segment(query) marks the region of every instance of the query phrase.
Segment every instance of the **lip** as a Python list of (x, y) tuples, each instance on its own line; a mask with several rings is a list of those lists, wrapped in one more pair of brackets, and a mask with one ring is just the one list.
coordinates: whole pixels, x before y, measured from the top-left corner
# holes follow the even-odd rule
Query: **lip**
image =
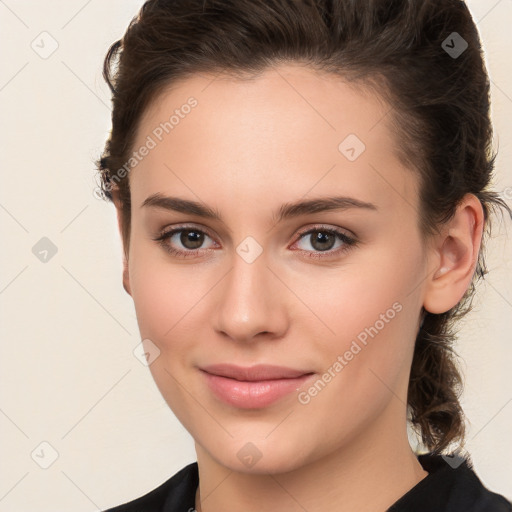
[(215, 364), (199, 368), (210, 374), (226, 377), (242, 381), (259, 381), (281, 379), (290, 379), (299, 377), (312, 372), (307, 370), (292, 369), (287, 367), (261, 364), (248, 367), (243, 367), (227, 363), (223, 364)]
[(245, 409), (253, 409), (266, 407), (287, 395), (299, 389), (303, 384), (314, 376), (313, 372), (270, 365), (258, 365), (246, 368), (228, 364), (220, 364), (200, 368), (211, 391), (224, 402), (235, 407)]

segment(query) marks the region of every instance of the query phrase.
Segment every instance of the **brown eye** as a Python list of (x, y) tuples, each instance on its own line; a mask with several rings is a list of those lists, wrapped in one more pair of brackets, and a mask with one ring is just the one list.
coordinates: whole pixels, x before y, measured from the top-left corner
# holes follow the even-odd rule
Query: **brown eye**
[(201, 251), (209, 251), (212, 247), (203, 247), (206, 239), (212, 239), (209, 235), (200, 229), (180, 226), (163, 232), (161, 235), (154, 239), (169, 253), (177, 257), (185, 258), (198, 255)]
[(181, 243), (185, 248), (193, 250), (201, 247), (204, 242), (204, 236), (205, 234), (199, 231), (195, 230), (182, 230), (179, 238)]
[[(298, 248), (303, 252), (306, 252), (309, 257), (316, 258), (320, 258), (338, 255), (348, 250), (357, 244), (357, 240), (349, 236), (340, 230), (334, 228), (318, 226), (300, 234), (298, 244), (304, 240), (308, 242), (312, 249), (303, 246)], [(336, 248), (336, 241), (341, 241)]]
[(310, 237), (312, 247), (319, 251), (323, 251), (332, 249), (332, 248), (336, 242), (336, 235), (325, 231), (315, 231), (310, 233)]

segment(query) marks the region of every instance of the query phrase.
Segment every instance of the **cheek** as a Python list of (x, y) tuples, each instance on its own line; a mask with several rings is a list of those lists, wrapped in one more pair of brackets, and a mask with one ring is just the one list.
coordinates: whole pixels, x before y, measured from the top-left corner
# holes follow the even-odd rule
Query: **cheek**
[[(141, 339), (149, 339), (159, 349), (159, 357), (149, 366), (155, 381), (166, 399), (175, 400), (183, 392), (177, 383), (189, 377), (187, 373), (195, 362), (194, 356), (198, 351), (198, 345), (210, 336), (208, 329), (209, 309), (211, 305), (210, 293), (218, 280), (219, 272), (205, 266), (200, 268), (186, 263), (180, 264), (172, 263), (163, 249), (140, 243), (138, 247), (135, 243), (129, 265), (131, 288)], [(170, 374), (176, 378), (175, 382)]]
[(183, 270), (173, 269), (159, 249), (141, 246), (134, 248), (130, 262), (130, 283), (141, 339), (149, 339), (158, 349), (158, 355), (149, 366), (154, 381), (164, 399), (186, 428), (193, 428), (190, 424), (190, 409), (195, 405), (188, 400), (188, 395), (184, 390), (188, 385), (186, 369), (190, 366), (189, 355), (195, 340), (202, 339), (198, 332), (195, 336), (191, 326), (203, 324), (195, 320), (195, 316), (200, 312), (201, 298), (206, 293), (201, 289), (200, 281), (190, 277), (190, 273)]
[(153, 339), (159, 345), (161, 350), (166, 350), (177, 335), (183, 336), (186, 329), (185, 337), (193, 336), (190, 328), (201, 309), (201, 303), (208, 290), (196, 277), (184, 272), (170, 272), (168, 267), (160, 269), (155, 266), (146, 265), (141, 268), (134, 267), (134, 272), (137, 276), (132, 288), (132, 295), (134, 302), (141, 336)]
[(330, 342), (323, 345), (324, 363), (327, 369), (338, 363), (332, 371), (338, 375), (345, 375), (339, 380), (341, 389), (346, 384), (364, 394), (371, 394), (377, 386), (386, 394), (386, 385), (392, 388), (403, 382), (410, 368), (417, 330), (417, 316), (421, 307), (421, 298), (418, 283), (422, 274), (422, 254), (419, 246), (411, 248), (406, 256), (395, 247), (401, 247), (397, 245), (373, 251), (342, 273), (334, 280), (325, 281), (324, 293), (312, 296), (310, 302), (331, 331)]
[(149, 264), (138, 265), (136, 256), (130, 264), (130, 279), (132, 295), (136, 311), (139, 328), (142, 337), (151, 339), (155, 338), (160, 339), (172, 326), (174, 313), (178, 304), (176, 289), (177, 283), (172, 284), (168, 281), (168, 276), (159, 272), (159, 268)]
[(152, 339), (161, 347), (162, 342), (178, 320), (184, 300), (183, 294), (187, 293), (190, 287), (183, 287), (179, 280), (179, 272), (174, 276), (169, 271), (169, 265), (165, 263), (165, 255), (162, 249), (157, 246), (155, 242), (142, 240), (135, 230), (132, 237), (133, 243), (130, 248), (129, 269), (131, 292), (135, 307), (141, 337)]
[(312, 387), (304, 390), (299, 399), (310, 419), (319, 428), (327, 422), (334, 426), (333, 430), (325, 433), (326, 437), (332, 434), (331, 442), (339, 442), (338, 436), (341, 431), (348, 436), (354, 435), (361, 428), (375, 420), (389, 404), (394, 403), (394, 407), (400, 403), (396, 400), (406, 401), (408, 377), (414, 346), (414, 321), (415, 309), (412, 302), (395, 288), (394, 293), (383, 283), (372, 288), (369, 293), (351, 293), (345, 301), (340, 300), (340, 290), (337, 291), (338, 303), (325, 301), (325, 305), (329, 307), (329, 315), (322, 317), (336, 333), (323, 340), (319, 340), (315, 352), (320, 355), (323, 362), (322, 373)]

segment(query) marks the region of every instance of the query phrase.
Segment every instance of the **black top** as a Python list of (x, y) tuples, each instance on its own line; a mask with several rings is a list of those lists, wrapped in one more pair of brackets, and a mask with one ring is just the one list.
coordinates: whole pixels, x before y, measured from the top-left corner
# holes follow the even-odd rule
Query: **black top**
[[(467, 459), (461, 463), (454, 459), (447, 461), (440, 455), (425, 454), (417, 456), (422, 468), (430, 474), (411, 489), (389, 508), (387, 512), (512, 512), (512, 504), (501, 495), (494, 493), (485, 488), (473, 470), (472, 463)], [(199, 481), (197, 461), (186, 466), (164, 483), (144, 496), (119, 506), (107, 510), (104, 512), (193, 512), (195, 508), (195, 495)]]

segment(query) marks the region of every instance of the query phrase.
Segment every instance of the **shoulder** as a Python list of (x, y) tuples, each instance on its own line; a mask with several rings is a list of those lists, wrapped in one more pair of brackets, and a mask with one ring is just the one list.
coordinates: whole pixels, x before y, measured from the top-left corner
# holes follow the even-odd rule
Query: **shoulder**
[(418, 512), (512, 512), (512, 505), (505, 497), (486, 488), (475, 473), (471, 460), (431, 454), (425, 454), (417, 457), (422, 466), (429, 474), (401, 498), (390, 508), (388, 512), (403, 512), (411, 510)]
[(161, 512), (175, 510), (181, 510), (185, 512), (195, 507), (195, 494), (198, 483), (198, 466), (196, 461), (186, 466), (162, 484), (148, 493), (134, 500), (104, 511), (105, 512), (146, 512)]

